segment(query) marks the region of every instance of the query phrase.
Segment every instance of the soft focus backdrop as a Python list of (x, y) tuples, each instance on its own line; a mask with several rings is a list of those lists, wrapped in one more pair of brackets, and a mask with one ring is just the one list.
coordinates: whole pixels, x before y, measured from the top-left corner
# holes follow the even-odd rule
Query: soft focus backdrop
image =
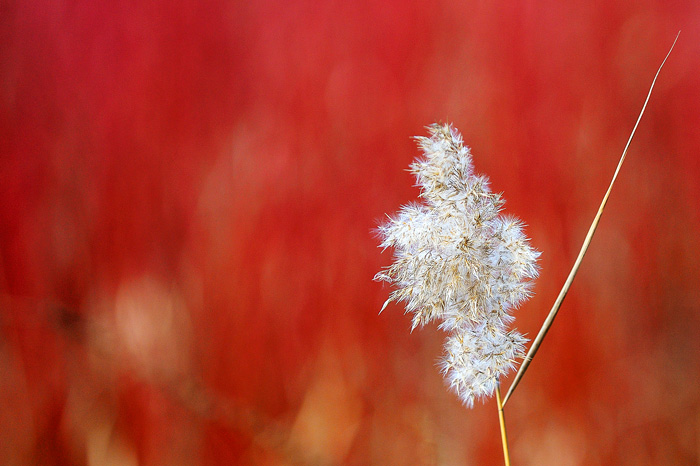
[(697, 1), (538, 2), (278, 1), (8, 1), (0, 6), (0, 459), (2, 465), (274, 465), (283, 464), (502, 465), (495, 400), (467, 410), (446, 390), (436, 366), (444, 336), (433, 326), (409, 333), (410, 320), (396, 304), (377, 314), (391, 289), (372, 281), (374, 273), (391, 262), (391, 251), (381, 252), (372, 231), (384, 217), (419, 194), (406, 168), (418, 153), (410, 136), (426, 134), (423, 126), (439, 120), (455, 123), (474, 152), (476, 166), (507, 199), (506, 211), (525, 219), (533, 245), (543, 252), (536, 296), (516, 313), (518, 329), (534, 336), (567, 274), (608, 183), (655, 72), (678, 30), (683, 31), (658, 83), (588, 256), (553, 328), (506, 410), (515, 465), (697, 465), (700, 457), (700, 5)]

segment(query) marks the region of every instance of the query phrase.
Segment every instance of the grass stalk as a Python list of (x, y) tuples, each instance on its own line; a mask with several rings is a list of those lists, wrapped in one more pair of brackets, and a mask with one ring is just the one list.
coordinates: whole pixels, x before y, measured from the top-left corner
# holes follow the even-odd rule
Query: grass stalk
[(503, 401), (504, 407), (520, 381), (540, 346), (543, 339), (550, 328), (573, 281), (591, 241), (608, 200), (610, 194), (637, 128), (645, 110), (655, 84), (661, 70), (674, 47), (680, 33), (680, 30), (671, 47), (658, 69), (649, 89), (648, 94), (619, 161), (611, 182), (587, 234), (580, 251), (567, 279), (546, 319), (523, 361)]
[(505, 466), (510, 466), (510, 461), (508, 444), (504, 413), (503, 408), (503, 404), (501, 400), (500, 386), (500, 382), (498, 379), (496, 382), (496, 398), (498, 410), (499, 420), (503, 450), (504, 458), (505, 462)]

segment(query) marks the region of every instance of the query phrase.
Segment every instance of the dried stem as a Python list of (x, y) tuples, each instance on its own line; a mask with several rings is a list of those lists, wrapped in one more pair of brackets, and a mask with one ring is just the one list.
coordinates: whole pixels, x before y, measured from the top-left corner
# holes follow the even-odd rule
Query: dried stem
[(649, 100), (656, 81), (662, 68), (674, 47), (680, 33), (680, 30), (671, 47), (656, 73), (643, 106), (625, 147), (622, 154), (611, 182), (593, 221), (576, 260), (570, 273), (541, 329), (533, 342), (506, 395), (502, 405), (505, 405), (520, 381), (539, 348), (542, 341), (552, 324), (580, 266), (583, 258), (589, 246), (609, 197), (611, 191), (627, 153), (629, 147)]
[(506, 466), (510, 466), (510, 462), (508, 445), (506, 429), (505, 420), (503, 409), (503, 405), (501, 401), (500, 382), (501, 381), (497, 380), (496, 385), (496, 398), (498, 410), (500, 427), (503, 450), (505, 463)]

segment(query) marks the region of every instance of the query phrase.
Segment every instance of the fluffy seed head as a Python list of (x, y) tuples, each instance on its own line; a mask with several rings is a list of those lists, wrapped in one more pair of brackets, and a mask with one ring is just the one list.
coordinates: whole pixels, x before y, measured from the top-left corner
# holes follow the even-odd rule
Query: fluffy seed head
[(424, 156), (410, 165), (421, 191), (422, 202), (405, 205), (379, 229), (382, 248), (393, 247), (394, 263), (376, 275), (375, 280), (386, 281), (396, 286), (382, 309), (391, 301), (404, 302), (407, 311), (413, 314), (412, 329), (435, 320), (449, 334), (440, 366), (449, 385), (467, 406), (473, 406), (475, 398), (490, 396), (494, 392), (496, 380), (513, 368), (515, 360), (523, 355), (525, 337), (506, 328), (513, 320), (511, 312), (531, 296), (532, 281), (538, 276), (537, 260), (539, 253), (531, 247), (523, 231), (524, 224), (517, 219), (501, 214), (504, 202), (500, 195), (490, 191), (488, 178), (474, 173), (472, 157), (468, 147), (464, 146), (459, 132), (450, 125), (433, 124), (428, 129), (431, 137), (416, 137)]

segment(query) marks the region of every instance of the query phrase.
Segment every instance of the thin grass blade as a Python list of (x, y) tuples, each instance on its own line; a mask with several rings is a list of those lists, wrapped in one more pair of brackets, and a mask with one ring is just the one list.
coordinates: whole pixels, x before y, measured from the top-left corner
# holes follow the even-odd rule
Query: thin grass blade
[(546, 319), (523, 361), (503, 401), (503, 407), (505, 405), (522, 378), (528, 367), (538, 350), (544, 338), (549, 330), (576, 275), (596, 230), (612, 189), (625, 158), (629, 147), (649, 101), (653, 89), (660, 72), (674, 47), (677, 41), (680, 31), (679, 31), (671, 47), (658, 69), (652, 82), (646, 99), (619, 161), (610, 184), (587, 234), (579, 253), (567, 279)]

